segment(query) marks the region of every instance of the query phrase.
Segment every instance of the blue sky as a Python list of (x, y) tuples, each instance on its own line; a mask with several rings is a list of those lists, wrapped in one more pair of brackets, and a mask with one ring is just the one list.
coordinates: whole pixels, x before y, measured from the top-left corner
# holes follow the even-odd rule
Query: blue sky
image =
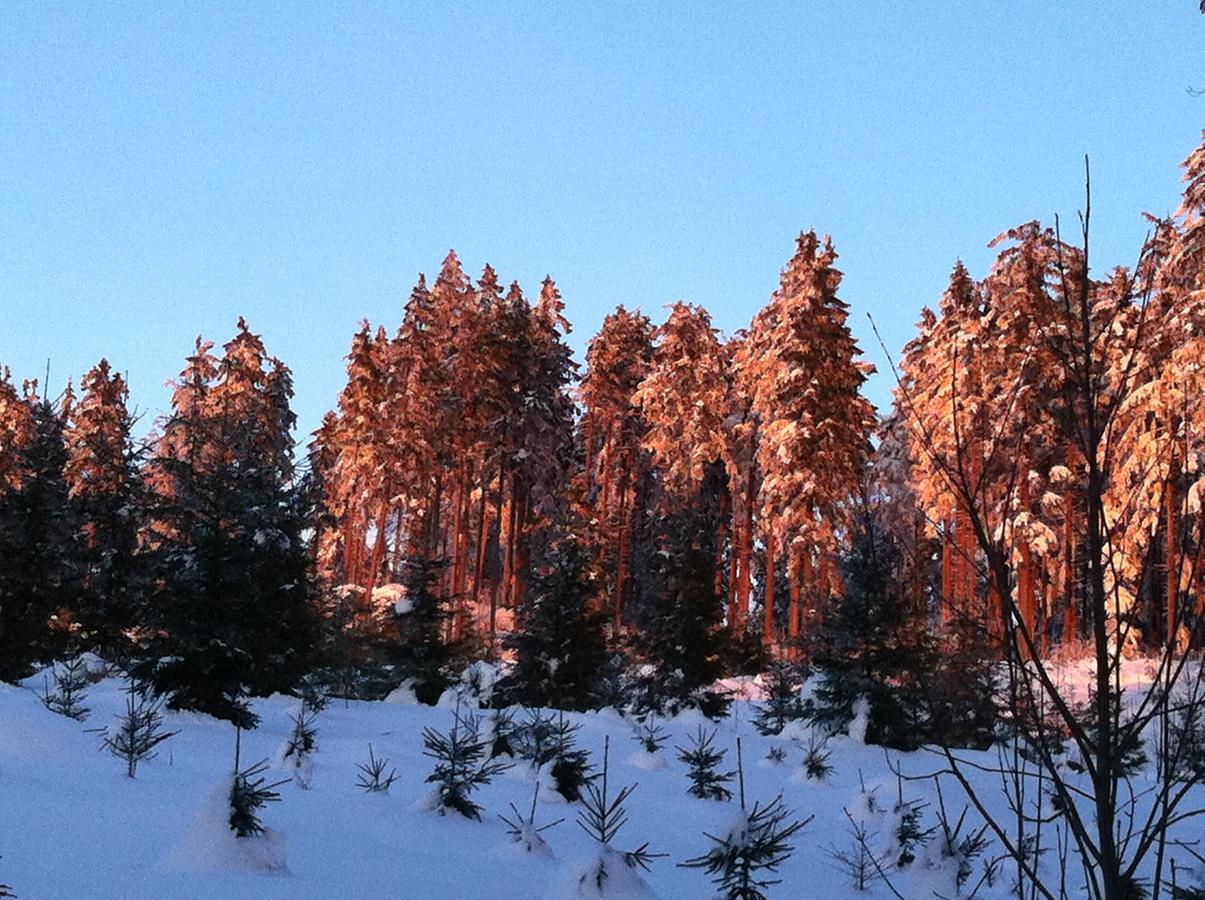
[[(394, 327), (418, 271), (433, 274), (451, 246), (475, 275), (487, 261), (533, 294), (546, 272), (562, 287), (578, 353), (614, 304), (640, 306), (657, 320), (674, 299), (704, 304), (725, 332), (745, 326), (771, 292), (801, 228), (832, 233), (846, 276), (842, 291), (867, 357), (887, 372), (865, 319), (873, 313), (893, 354), (909, 339), (922, 305), (936, 302), (956, 257), (984, 275), (994, 234), (1032, 218), (1072, 220), (1082, 201), (1082, 156), (1092, 156), (1097, 264), (1130, 263), (1146, 230), (1140, 212), (1169, 213), (1179, 201), (1179, 162), (1199, 143), (1205, 102), (1185, 89), (1205, 86), (1205, 21), (1194, 0), (1134, 2), (897, 3), (352, 4), (293, 3), (97, 4), (4, 3), (0, 13), (0, 358), (19, 377), (39, 376), (50, 358), (53, 382), (78, 375), (103, 355), (130, 375), (135, 402), (149, 420), (166, 405), (166, 388), (199, 332), (222, 343), (240, 314), (294, 370), (301, 428), (311, 430), (336, 399), (350, 336), (363, 317)], [(873, 401), (887, 402), (891, 375), (878, 374), (869, 387)]]

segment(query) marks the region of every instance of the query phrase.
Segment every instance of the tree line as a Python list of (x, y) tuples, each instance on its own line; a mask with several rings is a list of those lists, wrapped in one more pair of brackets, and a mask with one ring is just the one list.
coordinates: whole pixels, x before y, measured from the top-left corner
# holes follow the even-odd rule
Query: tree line
[[(508, 658), (531, 691), (554, 697), (580, 675), (598, 701), (597, 672), (642, 670), (645, 687), (668, 684), (692, 697), (721, 675), (761, 670), (772, 659), (830, 658), (837, 627), (861, 630), (849, 611), (890, 609), (893, 633), (937, 639), (970, 629), (1003, 656), (1012, 594), (1036, 655), (1089, 636), (1100, 605), (1089, 602), (1090, 516), (1103, 516), (1119, 538), (1108, 545), (1107, 576), (1127, 647), (1193, 641), (1205, 607), (1205, 517), (1199, 497), (1201, 340), (1205, 190), (1205, 148), (1186, 160), (1186, 193), (1177, 216), (1156, 219), (1134, 266), (1089, 279), (1086, 251), (1035, 222), (1004, 232), (993, 270), (978, 282), (961, 264), (898, 362), (894, 407), (881, 420), (861, 390), (871, 371), (849, 329), (832, 240), (803, 232), (773, 294), (744, 330), (722, 338), (703, 307), (675, 302), (661, 324), (623, 305), (607, 316), (578, 369), (565, 339), (570, 328), (556, 284), (546, 278), (533, 302), (488, 266), (473, 280), (452, 251), (430, 284), (420, 275), (393, 332), (366, 323), (352, 339), (345, 388), (297, 461), (290, 371), (242, 321), (220, 352), (199, 338), (150, 437), (136, 440), (125, 380), (105, 360), (55, 398), (46, 385), (0, 377), (0, 676), (20, 679), (37, 663), (89, 648), (126, 663), (176, 703), (252, 724), (244, 695), (294, 689), (306, 674), (339, 672), (347, 691), (373, 695), (405, 681), (428, 697), (448, 681), (453, 659)], [(1087, 460), (1077, 431), (1086, 415), (1075, 376), (1118, 398), (1109, 459)], [(1074, 342), (1079, 292), (1096, 333), (1119, 338), (1092, 346), (1081, 377), (1060, 363)], [(1090, 509), (1085, 484), (1103, 486), (1103, 509)], [(867, 553), (886, 574), (867, 576)], [(886, 599), (868, 604), (866, 583)]]

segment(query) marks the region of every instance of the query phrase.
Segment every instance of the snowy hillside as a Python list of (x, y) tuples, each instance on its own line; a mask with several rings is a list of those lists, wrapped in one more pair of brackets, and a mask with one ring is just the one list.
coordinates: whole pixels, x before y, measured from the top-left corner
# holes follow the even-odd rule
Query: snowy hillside
[[(486, 813), (480, 823), (424, 809), (431, 761), (422, 755), (422, 727), (449, 728), (454, 710), (405, 704), (332, 701), (320, 714), (309, 790), (288, 783), (263, 815), (275, 847), (259, 839), (235, 840), (223, 820), (235, 737), (230, 725), (197, 714), (167, 714), (167, 726), (180, 731), (130, 781), (121, 760), (98, 750), (99, 736), (88, 731), (112, 723), (125, 706), (123, 682), (113, 677), (89, 688), (85, 723), (49, 712), (36, 694), (42, 680), (36, 676), (23, 687), (0, 685), (0, 802), (6, 825), (0, 835), (0, 878), (23, 900), (217, 898), (518, 898), (570, 896), (575, 865), (590, 858), (593, 842), (575, 822), (581, 805), (566, 803), (547, 786), (541, 792), (536, 824), (566, 819), (545, 833), (551, 854), (527, 853), (511, 842), (497, 814), (529, 809), (536, 777), (521, 760), (478, 793)], [(748, 802), (768, 802), (780, 793), (797, 818), (815, 817), (792, 841), (796, 847), (770, 897), (892, 897), (887, 885), (875, 881), (860, 895), (836, 854), (857, 853), (851, 822), (862, 823), (896, 890), (906, 897), (957, 896), (958, 858), (943, 855), (937, 834), (915, 850), (916, 860), (901, 870), (897, 865), (897, 783), (888, 766), (889, 759), (913, 775), (940, 767), (934, 753), (888, 754), (843, 735), (830, 739), (832, 774), (822, 781), (807, 780), (801, 767), (810, 734), (805, 726), (773, 739), (761, 736), (750, 726), (751, 703), (741, 700), (718, 726), (717, 745), (728, 750), (722, 769), (735, 768), (735, 740), (742, 737)], [(692, 713), (663, 724), (673, 737), (657, 757), (645, 755), (633, 738), (633, 726), (613, 711), (568, 717), (581, 725), (578, 742), (599, 762), (605, 736), (611, 737), (610, 788), (639, 783), (628, 803), (629, 820), (614, 842), (623, 851), (648, 841), (651, 852), (666, 853), (642, 876), (655, 897), (712, 897), (706, 873), (675, 865), (709, 849), (704, 832), (722, 836), (738, 814), (738, 804), (694, 799), (687, 795), (688, 777), (672, 746), (684, 745), (704, 720)], [(278, 761), (299, 701), (278, 696), (255, 704), (263, 725), (242, 737), (243, 762), (269, 758), (282, 778), (290, 774)], [(376, 755), (388, 757), (398, 776), (388, 793), (368, 794), (357, 788), (357, 764), (367, 761), (370, 742)], [(918, 823), (923, 830), (939, 825), (933, 782), (904, 783), (903, 798), (926, 803)], [(1012, 875), (1002, 864), (992, 886), (979, 885), (979, 897), (1008, 897)], [(942, 790), (950, 820), (960, 817), (965, 800), (950, 782)], [(981, 879), (990, 850), (970, 861), (963, 896)], [(260, 869), (264, 854), (284, 845), (285, 870), (273, 872)], [(786, 751), (783, 763), (766, 759), (776, 746)], [(998, 759), (994, 751), (973, 756), (989, 766)], [(973, 813), (963, 825), (960, 838), (974, 832)]]

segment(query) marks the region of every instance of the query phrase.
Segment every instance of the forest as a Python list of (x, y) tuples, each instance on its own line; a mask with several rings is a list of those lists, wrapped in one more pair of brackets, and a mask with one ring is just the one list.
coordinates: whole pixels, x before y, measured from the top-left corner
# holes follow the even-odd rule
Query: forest
[[(345, 699), (376, 700), (402, 689), (433, 705), (480, 660), (499, 667), (494, 703), (582, 711), (614, 707), (638, 715), (725, 714), (730, 680), (759, 675), (767, 693), (766, 734), (799, 717), (837, 734), (862, 719), (868, 742), (902, 750), (939, 745), (957, 772), (957, 748), (986, 748), (1010, 739), (1040, 776), (1059, 801), (1096, 897), (1125, 898), (1182, 811), (1183, 761), (1166, 761), (1150, 820), (1120, 807), (1129, 741), (1155, 723), (1167, 747), (1193, 747), (1193, 784), (1203, 779), (1199, 651), (1205, 643), (1205, 144), (1185, 159), (1183, 202), (1172, 218), (1150, 217), (1147, 241), (1111, 270), (1090, 258), (1090, 196), (1070, 238), (1063, 222), (1018, 224), (995, 237), (996, 262), (979, 278), (957, 261), (898, 358), (883, 357), (896, 382), (893, 405), (881, 416), (862, 391), (872, 365), (851, 334), (834, 240), (801, 232), (776, 289), (744, 330), (721, 336), (704, 307), (677, 301), (658, 325), (635, 305), (608, 314), (579, 364), (567, 344), (566, 302), (550, 277), (530, 296), (486, 265), (474, 279), (451, 251), (431, 281), (420, 275), (394, 324), (365, 323), (351, 339), (346, 384), (315, 434), (296, 438), (291, 373), (243, 319), (221, 347), (199, 337), (174, 382), (170, 408), (143, 435), (118, 364), (103, 359), (74, 385), (0, 376), (0, 679), (16, 683), (48, 665), (92, 653), (121, 667), (149, 697), (255, 729), (251, 698), (320, 690)], [(1089, 702), (1073, 705), (1049, 673), (1052, 660), (1094, 661)], [(1021, 880), (1042, 881), (1032, 846), (1003, 823), (992, 829)], [(1123, 663), (1150, 659), (1153, 686), (1137, 709), (1121, 696)], [(1089, 781), (1075, 788), (1054, 743), (1077, 745)], [(814, 673), (821, 685), (800, 702), (799, 686)], [(1017, 813), (1022, 832), (1042, 821)]]

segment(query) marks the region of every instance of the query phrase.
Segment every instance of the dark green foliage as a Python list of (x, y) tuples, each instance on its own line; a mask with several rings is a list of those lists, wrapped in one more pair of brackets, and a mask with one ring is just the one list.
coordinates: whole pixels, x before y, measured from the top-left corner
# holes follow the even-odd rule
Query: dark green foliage
[(435, 760), (437, 764), (425, 781), (437, 785), (436, 807), (442, 815), (450, 809), (465, 817), (480, 821), (482, 808), (470, 798), (479, 787), (490, 783), (493, 777), (509, 768), (509, 764), (492, 761), (487, 758), (488, 744), (477, 736), (476, 723), (456, 710), (452, 729), (446, 734), (442, 734), (429, 727), (423, 729), (424, 755)]
[(794, 850), (789, 840), (813, 819), (793, 820), (793, 813), (784, 805), (781, 794), (764, 807), (756, 802), (751, 810), (746, 810), (741, 746), (738, 738), (738, 769), (741, 773), (740, 782), (741, 814), (737, 821), (722, 837), (704, 833), (713, 845), (706, 853), (679, 864), (685, 868), (697, 868), (705, 870), (726, 900), (766, 900), (766, 890), (782, 880), (771, 877)]
[(64, 614), (77, 606), (81, 587), (82, 561), (78, 527), (65, 479), (66, 452), (61, 414), (49, 400), (33, 399), (31, 409), (33, 433), (28, 443), (16, 453), (17, 488), (0, 492), (0, 680), (16, 681), (30, 674), (35, 663), (51, 661), (70, 643), (70, 620)]
[(830, 761), (832, 753), (828, 748), (826, 739), (818, 738), (814, 732), (809, 737), (803, 760), (803, 771), (810, 780), (823, 781), (835, 770)]
[(128, 410), (128, 391), (123, 376), (114, 372), (104, 359), (82, 379), (83, 396), (72, 405), (66, 436), (69, 455), (67, 473), (75, 515), (83, 527), (82, 558), (84, 576), (78, 614), (82, 646), (93, 646), (105, 658), (125, 665), (135, 648), (131, 643), (131, 630), (142, 623), (153, 574), (139, 538), (147, 523), (148, 503), (146, 487), (141, 471), (146, 453), (145, 446), (133, 442), (132, 432), (138, 418)]
[(642, 722), (636, 726), (633, 738), (647, 754), (656, 754), (662, 749), (662, 745), (668, 741), (670, 736), (663, 728), (654, 722)]
[(641, 627), (634, 643), (638, 652), (653, 668), (637, 681), (636, 712), (675, 713), (684, 708), (697, 708), (711, 719), (724, 716), (732, 698), (711, 688), (715, 681), (724, 675), (724, 663), (729, 651), (727, 630), (722, 627), (723, 599), (715, 593), (715, 532), (707, 510), (690, 509), (661, 515), (658, 551), (652, 554), (650, 579), (656, 587), (656, 598), (643, 610)]
[(538, 852), (548, 854), (549, 850), (542, 834), (565, 820), (558, 819), (543, 825), (537, 825), (535, 817), (540, 787), (538, 781), (534, 788), (531, 807), (528, 815), (524, 817), (514, 805), (510, 804), (512, 816), (499, 815), (499, 819), (507, 826), (507, 832), (513, 843), (520, 844), (526, 852)]
[(802, 680), (797, 666), (787, 662), (779, 661), (772, 665), (765, 675), (764, 688), (766, 695), (764, 702), (757, 705), (753, 723), (760, 733), (767, 736), (781, 734), (788, 722), (804, 718), (805, 710), (800, 695)]
[(1192, 691), (1170, 700), (1168, 738), (1163, 762), (1169, 777), (1180, 782), (1199, 781), (1205, 778), (1205, 706), (1199, 692)]
[(845, 730), (853, 719), (858, 701), (864, 697), (870, 706), (866, 742), (902, 749), (914, 749), (922, 742), (923, 696), (919, 681), (920, 671), (933, 668), (934, 650), (923, 642), (924, 622), (901, 600), (891, 577), (893, 549), (889, 538), (878, 526), (871, 511), (865, 511), (845, 565), (845, 593), (820, 628), (813, 662), (822, 679), (815, 695), (812, 720), (831, 734)]
[(957, 619), (948, 626), (945, 639), (931, 671), (921, 673), (922, 703), (925, 716), (923, 742), (944, 744), (948, 746), (984, 749), (994, 744), (1000, 717), (997, 653), (980, 624)]
[(581, 726), (568, 724), (561, 715), (552, 739), (553, 753), (550, 772), (557, 792), (568, 801), (575, 802), (582, 799), (582, 792), (585, 787), (594, 777), (590, 772), (589, 755), (587, 751), (577, 748), (575, 735)]
[(292, 691), (310, 666), (317, 636), (300, 505), (293, 489), (291, 387), (288, 369), (265, 356), (261, 342), (240, 322), (240, 334), (228, 344), (220, 367), (201, 343), (177, 389), (154, 462), (156, 590), (149, 608), (153, 637), (135, 670), (172, 708), (198, 710), (249, 728), (257, 724), (246, 697)]
[(446, 624), (451, 614), (449, 599), (441, 593), (439, 586), (441, 574), (447, 565), (446, 561), (416, 557), (406, 561), (403, 581), (410, 610), (392, 617), (397, 637), (386, 644), (384, 657), (391, 664), (393, 684), (409, 682), (419, 703), (434, 705), (453, 681), (452, 673), (460, 656), (460, 648), (444, 639)]
[(230, 793), (230, 827), (239, 838), (243, 838), (265, 834), (265, 829), (259, 817), (262, 809), (270, 802), (278, 802), (281, 798), (275, 788), (287, 783), (289, 779), (268, 783), (264, 774), (268, 769), (268, 760), (263, 760), (235, 774)]
[[(568, 722), (562, 713), (555, 718), (534, 709), (527, 711), (527, 720), (511, 729), (507, 742), (521, 757), (529, 761), (536, 770), (548, 767), (556, 789), (566, 800), (575, 801), (580, 799), (584, 787), (593, 777), (590, 773), (588, 752), (576, 747), (576, 735), (581, 726)], [(498, 741), (496, 730), (491, 747)]]
[(298, 785), (304, 789), (309, 789), (311, 775), (310, 756), (317, 750), (315, 720), (317, 716), (304, 706), (297, 714), (290, 716), (293, 725), (282, 756), (282, 762), (294, 768), (294, 779)]
[(688, 793), (697, 798), (724, 801), (731, 799), (732, 793), (726, 785), (730, 783), (735, 775), (734, 771), (722, 772), (716, 769), (722, 764), (726, 751), (714, 747), (716, 731), (707, 731), (700, 726), (689, 748), (677, 747), (678, 759), (689, 767), (688, 776), (691, 782)]
[(47, 708), (57, 713), (79, 721), (86, 720), (90, 710), (82, 704), (86, 698), (85, 690), (89, 682), (83, 657), (74, 657), (53, 667), (51, 674), (53, 678), (53, 689), (44, 675), (43, 701)]
[(848, 829), (849, 843), (844, 847), (832, 846), (826, 851), (836, 867), (845, 874), (854, 890), (860, 892), (865, 892), (871, 882), (881, 877), (882, 868), (888, 861), (886, 855), (876, 852), (871, 845), (877, 839), (877, 834), (871, 831), (865, 822), (854, 820), (847, 809), (845, 815), (849, 823)]
[[(638, 785), (632, 784), (623, 788), (612, 798), (609, 794), (609, 736), (604, 741), (603, 765), (598, 779), (588, 783), (582, 802), (583, 809), (577, 820), (580, 827), (605, 850), (612, 851), (611, 843), (627, 821), (625, 802)], [(628, 868), (638, 868), (648, 871), (652, 860), (665, 855), (650, 853), (647, 842), (630, 851), (618, 851)], [(594, 876), (599, 883), (607, 877), (604, 870)], [(605, 857), (600, 862), (600, 867), (605, 866)]]
[(525, 718), (523, 722), (512, 727), (507, 742), (520, 757), (530, 762), (536, 769), (553, 759), (555, 748), (554, 738), (557, 728), (557, 723), (554, 717), (534, 708), (524, 710)]
[(500, 708), (492, 712), (490, 722), (491, 743), (489, 755), (491, 759), (501, 756), (513, 757), (515, 755), (514, 738), (516, 727), (513, 720), (514, 712), (508, 708)]
[(506, 646), (515, 653), (515, 666), (498, 687), (510, 703), (578, 711), (600, 708), (604, 702), (603, 679), (611, 665), (603, 630), (605, 616), (593, 608), (596, 588), (588, 576), (588, 557), (574, 539), (563, 537), (548, 544), (532, 579), (524, 604), (520, 609), (516, 631), (507, 639)]
[[(1119, 715), (1114, 711), (1114, 762), (1119, 778), (1129, 778), (1139, 773), (1147, 764), (1148, 758), (1140, 731), (1135, 726), (1131, 717), (1123, 711)], [(1077, 717), (1089, 741), (1095, 746), (1099, 738), (1098, 714), (1095, 688), (1090, 686), (1088, 702), (1076, 708)], [(1111, 701), (1114, 710), (1124, 709), (1124, 688)], [(1172, 741), (1176, 736), (1175, 720), (1173, 720)], [(1072, 761), (1072, 768), (1082, 768), (1077, 761)], [(1191, 740), (1184, 749), (1191, 749)]]
[(134, 778), (138, 764), (155, 757), (159, 745), (178, 733), (164, 730), (160, 702), (148, 697), (145, 692), (132, 683), (127, 687), (127, 704), (126, 713), (120, 717), (117, 728), (102, 730), (102, 747), (127, 763), (127, 777)]

